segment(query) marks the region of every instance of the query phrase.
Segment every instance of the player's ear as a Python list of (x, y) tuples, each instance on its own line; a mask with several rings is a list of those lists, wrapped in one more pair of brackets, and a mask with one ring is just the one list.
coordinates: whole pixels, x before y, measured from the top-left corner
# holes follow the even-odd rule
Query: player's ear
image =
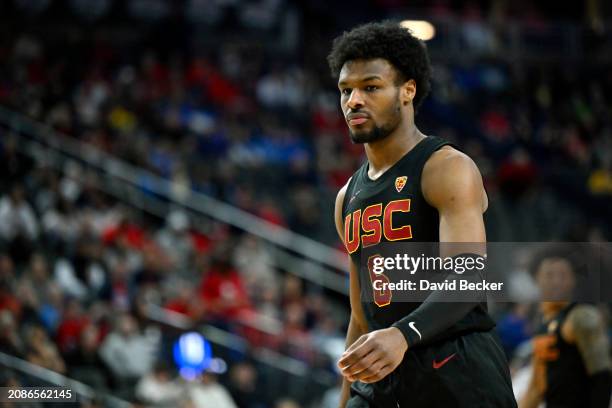
[(412, 78), (402, 84), (400, 87), (400, 98), (402, 105), (406, 105), (410, 104), (413, 100), (416, 94), (416, 83)]

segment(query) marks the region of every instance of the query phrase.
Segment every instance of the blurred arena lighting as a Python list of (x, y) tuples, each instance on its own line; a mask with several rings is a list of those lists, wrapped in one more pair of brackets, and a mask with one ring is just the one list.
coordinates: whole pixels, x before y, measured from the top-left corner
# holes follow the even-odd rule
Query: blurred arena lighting
[(404, 20), (400, 22), (401, 26), (410, 30), (413, 34), (413, 35), (422, 40), (425, 41), (431, 40), (435, 35), (435, 28), (432, 23), (424, 20)]
[[(196, 378), (206, 369), (211, 365), (212, 357), (212, 349), (210, 344), (201, 334), (194, 332), (189, 332), (180, 336), (176, 342), (173, 349), (174, 359), (177, 366), (182, 377), (188, 380), (192, 380)], [(224, 368), (222, 366), (214, 368)], [(217, 367), (220, 364), (216, 363)]]

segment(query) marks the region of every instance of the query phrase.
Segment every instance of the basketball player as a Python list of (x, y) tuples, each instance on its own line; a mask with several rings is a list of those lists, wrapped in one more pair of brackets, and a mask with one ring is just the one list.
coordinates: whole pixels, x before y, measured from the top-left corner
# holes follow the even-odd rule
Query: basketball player
[(361, 287), (372, 287), (368, 271), (360, 270), (360, 252), (363, 247), (389, 241), (452, 242), (485, 243), (483, 213), (488, 207), (480, 173), (471, 159), (441, 139), (421, 133), (415, 125), (414, 115), (430, 89), (430, 66), (426, 46), (407, 30), (392, 22), (363, 24), (338, 37), (328, 58), (332, 73), (338, 78), (341, 105), (352, 141), (364, 145), (367, 161), (338, 193), (335, 206), (335, 220), (338, 232), (350, 255), (350, 300), (352, 312), (347, 335), (347, 349), (338, 363), (344, 378), (340, 407), (416, 408), (421, 407), (516, 407), (507, 362), (501, 347), (491, 331), (494, 325), (482, 303), (448, 303), (427, 301), (419, 304), (395, 302), (384, 292), (381, 301), (368, 302), (360, 298)]
[(609, 343), (601, 314), (597, 308), (593, 305), (570, 302), (576, 283), (575, 269), (572, 259), (557, 249), (551, 252), (540, 255), (533, 266), (534, 275), (543, 299), (550, 300), (540, 304), (543, 322), (539, 335), (533, 338), (534, 349), (532, 378), (527, 391), (520, 401), (520, 408), (537, 408), (541, 402), (545, 402), (547, 408), (609, 408), (611, 389)]

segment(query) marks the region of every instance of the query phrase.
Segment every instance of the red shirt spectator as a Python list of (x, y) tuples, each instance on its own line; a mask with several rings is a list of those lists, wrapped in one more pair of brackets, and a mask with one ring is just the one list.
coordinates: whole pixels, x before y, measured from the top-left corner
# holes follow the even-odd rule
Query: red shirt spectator
[(250, 310), (250, 302), (242, 278), (227, 260), (217, 260), (213, 264), (202, 280), (200, 287), (200, 294), (203, 300), (207, 310), (224, 319), (230, 319), (235, 318), (239, 315)]
[(133, 223), (123, 222), (122, 223), (114, 227), (109, 228), (103, 232), (102, 236), (103, 242), (107, 245), (118, 243), (133, 249), (142, 250), (147, 240), (145, 232), (141, 227)]
[(89, 320), (82, 310), (80, 303), (75, 299), (70, 301), (63, 318), (57, 330), (57, 336), (56, 338), (59, 349), (63, 353), (71, 352), (78, 346), (82, 332), (89, 323)]

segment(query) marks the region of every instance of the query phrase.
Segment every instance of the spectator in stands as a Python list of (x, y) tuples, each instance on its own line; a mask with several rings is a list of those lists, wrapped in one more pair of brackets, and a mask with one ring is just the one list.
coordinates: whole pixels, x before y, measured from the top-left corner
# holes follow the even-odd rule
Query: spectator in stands
[(27, 344), (26, 359), (30, 362), (56, 372), (63, 374), (66, 372), (66, 365), (54, 343), (50, 340), (45, 331), (41, 326), (35, 325), (30, 325), (24, 329), (23, 338), (27, 339)]
[(131, 285), (132, 296), (136, 288), (141, 287), (158, 287), (161, 282), (165, 279), (168, 271), (173, 270), (171, 267), (171, 263), (165, 252), (153, 241), (147, 241), (143, 246), (141, 253), (141, 257), (142, 261), (140, 267), (133, 271)]
[(302, 303), (296, 302), (287, 304), (284, 309), (284, 331), (282, 336), (283, 342), (282, 346), (285, 352), (295, 358), (308, 362), (312, 361), (314, 351), (311, 334), (307, 331), (305, 325), (306, 313), (306, 309)]
[(84, 236), (78, 243), (76, 252), (73, 257), (60, 259), (56, 262), (54, 274), (57, 282), (64, 292), (71, 296), (81, 300), (89, 300), (100, 296), (104, 291), (108, 290), (109, 280), (109, 274), (106, 265), (102, 256), (102, 249), (100, 243), (97, 239)]
[(39, 226), (38, 221), (31, 205), (26, 200), (24, 188), (16, 182), (11, 188), (9, 194), (0, 199), (0, 238), (10, 244), (10, 251), (14, 260), (19, 263), (24, 262), (29, 258), (34, 240), (38, 239), (39, 231)]
[(19, 152), (17, 148), (18, 136), (4, 133), (0, 139), (0, 173), (3, 177), (0, 177), (0, 191), (10, 191), (11, 186), (18, 180), (23, 180), (33, 167), (33, 160), (28, 156)]
[(76, 209), (73, 202), (59, 196), (58, 202), (51, 205), (43, 214), (41, 220), (42, 228), (48, 239), (58, 246), (63, 246), (73, 244), (79, 238), (81, 231), (81, 220), (77, 217), (75, 217)]
[(522, 343), (530, 338), (531, 332), (531, 328), (529, 324), (529, 315), (530, 305), (528, 304), (517, 303), (512, 306), (509, 311), (500, 318), (497, 323), (496, 329), (500, 337), (501, 342), (507, 357), (511, 359), (516, 348)]
[(129, 309), (132, 302), (130, 297), (129, 284), (131, 273), (129, 266), (129, 261), (126, 257), (120, 256), (115, 263), (111, 270), (110, 285), (108, 297), (110, 302), (115, 309), (125, 311)]
[(15, 277), (15, 267), (14, 263), (12, 259), (8, 254), (0, 252), (0, 281), (4, 282), (10, 285), (10, 284), (14, 283)]
[(321, 400), (321, 408), (336, 408), (340, 405), (341, 391), (341, 382), (337, 386), (329, 389), (325, 392)]
[(60, 287), (53, 281), (44, 286), (44, 294), (40, 296), (41, 301), (40, 303), (39, 318), (49, 333), (55, 333), (61, 321), (64, 311), (64, 303), (63, 294)]
[(200, 294), (205, 304), (206, 309), (212, 319), (220, 319), (227, 322), (244, 314), (250, 310), (250, 300), (241, 276), (233, 266), (230, 261), (231, 257), (230, 249), (228, 244), (222, 244), (217, 250), (209, 270), (206, 271), (200, 286)]
[(186, 271), (193, 256), (195, 248), (193, 240), (189, 232), (189, 219), (186, 213), (178, 210), (174, 210), (167, 215), (166, 220), (165, 227), (158, 232), (156, 238), (157, 242), (167, 255), (174, 271), (178, 272), (182, 272)]
[(20, 300), (16, 296), (15, 292), (17, 284), (12, 258), (9, 256), (4, 254), (0, 254), (0, 310), (9, 310), (18, 321), (21, 317), (22, 307)]
[(230, 370), (230, 381), (229, 390), (239, 408), (262, 408), (267, 406), (266, 401), (266, 397), (260, 384), (258, 384), (258, 380), (256, 368), (251, 364), (247, 362), (241, 362), (233, 365)]
[(281, 319), (282, 310), (279, 308), (280, 300), (279, 292), (280, 292), (279, 284), (276, 282), (270, 286), (265, 287), (255, 294), (256, 309), (258, 313), (264, 316), (278, 320)]
[(209, 406), (215, 408), (238, 408), (226, 388), (218, 382), (216, 377), (213, 373), (205, 372), (193, 382), (188, 383), (188, 393), (195, 407), (200, 407), (204, 408)]
[(61, 322), (57, 328), (56, 339), (59, 348), (63, 355), (66, 355), (75, 352), (79, 344), (83, 332), (90, 322), (88, 317), (83, 309), (83, 306), (80, 301), (74, 298), (67, 298), (64, 310)]
[(100, 343), (100, 331), (96, 325), (88, 324), (81, 330), (78, 346), (66, 354), (66, 362), (68, 366), (68, 375), (71, 377), (91, 386), (97, 390), (106, 390), (108, 386), (108, 382), (106, 376), (106, 369), (98, 351)]
[(284, 277), (283, 283), (282, 304), (284, 306), (293, 303), (304, 303), (305, 301), (303, 295), (303, 281), (298, 277), (287, 272)]
[(104, 340), (99, 349), (100, 356), (112, 375), (118, 392), (129, 397), (133, 392), (132, 388), (140, 378), (152, 369), (159, 346), (159, 332), (153, 330), (141, 333), (133, 316), (126, 313), (119, 316), (116, 321), (116, 327)]
[(258, 238), (250, 234), (244, 234), (241, 238), (234, 252), (234, 257), (233, 261), (243, 278), (250, 296), (255, 296), (269, 288), (278, 286), (278, 277), (273, 268), (273, 259), (271, 254), (262, 241)]
[(184, 386), (179, 383), (173, 376), (168, 365), (165, 362), (161, 361), (156, 364), (151, 373), (148, 374), (141, 378), (136, 387), (136, 396), (138, 400), (147, 405), (159, 408), (173, 408), (178, 406), (180, 401), (184, 398)]
[(45, 298), (46, 292), (46, 287), (49, 283), (50, 278), (49, 275), (47, 259), (42, 253), (33, 253), (30, 258), (28, 267), (22, 279), (28, 281), (31, 285), (36, 294), (36, 297), (41, 300)]
[(40, 303), (39, 299), (31, 283), (26, 279), (22, 279), (19, 280), (15, 289), (15, 294), (20, 303), (20, 318), (21, 324), (29, 324), (27, 323), (39, 324), (40, 320), (38, 314)]
[(293, 400), (288, 398), (287, 398), (277, 401), (274, 407), (277, 408), (300, 408), (299, 404)]
[(202, 318), (204, 311), (202, 300), (198, 295), (195, 286), (184, 280), (179, 280), (174, 283), (173, 287), (169, 288), (169, 292), (171, 292), (168, 297), (169, 298), (164, 307), (166, 309), (186, 316), (196, 321)]
[(23, 339), (20, 335), (18, 326), (14, 316), (11, 310), (5, 309), (0, 311), (0, 352), (6, 353), (18, 357), (23, 357), (25, 352), (25, 348)]

